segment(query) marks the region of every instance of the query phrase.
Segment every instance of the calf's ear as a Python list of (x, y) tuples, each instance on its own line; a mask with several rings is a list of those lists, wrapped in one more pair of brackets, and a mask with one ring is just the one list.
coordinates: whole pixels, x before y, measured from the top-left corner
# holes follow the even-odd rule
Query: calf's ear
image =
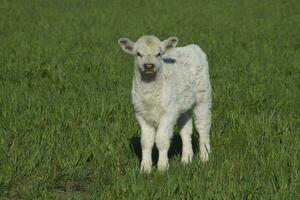
[(178, 38), (176, 37), (169, 37), (169, 38), (165, 40), (162, 42), (162, 46), (163, 52), (165, 52), (169, 50), (170, 49), (175, 48), (178, 42)]
[(130, 39), (126, 38), (120, 38), (118, 41), (118, 43), (124, 51), (125, 52), (129, 54), (132, 54), (133, 56), (134, 52), (133, 50), (134, 46), (134, 41), (133, 43)]

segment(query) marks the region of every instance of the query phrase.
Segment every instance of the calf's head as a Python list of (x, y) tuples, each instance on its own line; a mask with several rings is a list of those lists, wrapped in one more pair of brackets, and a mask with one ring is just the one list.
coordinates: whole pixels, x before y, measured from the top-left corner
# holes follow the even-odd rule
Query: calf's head
[(130, 39), (126, 38), (119, 38), (118, 43), (125, 52), (134, 56), (137, 64), (137, 66), (140, 72), (146, 74), (154, 74), (160, 71), (162, 62), (162, 57), (166, 51), (175, 47), (178, 41), (178, 37), (171, 37), (163, 41), (160, 41), (157, 37), (148, 35), (139, 38), (136, 42), (132, 42)]

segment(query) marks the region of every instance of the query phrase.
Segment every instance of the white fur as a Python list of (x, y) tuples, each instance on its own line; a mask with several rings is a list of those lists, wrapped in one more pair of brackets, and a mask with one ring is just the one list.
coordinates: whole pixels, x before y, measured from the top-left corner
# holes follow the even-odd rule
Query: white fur
[[(120, 39), (119, 43), (126, 52), (135, 55), (135, 66), (132, 90), (132, 99), (137, 120), (141, 128), (141, 138), (142, 154), (141, 171), (147, 172), (151, 172), (152, 161), (151, 156), (152, 148), (155, 142), (159, 152), (159, 157), (157, 165), (158, 170), (162, 171), (168, 169), (168, 151), (173, 132), (173, 128), (177, 122), (179, 127), (183, 145), (182, 152), (182, 163), (187, 163), (191, 162), (193, 155), (191, 140), (192, 130), (192, 114), (194, 114), (194, 121), (195, 127), (199, 135), (199, 144), (200, 154), (202, 161), (208, 161), (210, 150), (210, 135), (209, 137), (211, 122), (211, 87), (209, 77), (209, 69), (206, 55), (198, 46), (193, 44), (183, 47), (175, 47), (177, 38), (170, 38), (161, 42), (154, 36), (142, 36), (135, 44), (127, 39)], [(143, 64), (150, 62), (155, 64), (155, 75), (147, 75), (143, 74)], [(143, 57), (136, 56), (138, 52), (143, 52)], [(160, 50), (164, 54), (160, 56), (155, 56)]]

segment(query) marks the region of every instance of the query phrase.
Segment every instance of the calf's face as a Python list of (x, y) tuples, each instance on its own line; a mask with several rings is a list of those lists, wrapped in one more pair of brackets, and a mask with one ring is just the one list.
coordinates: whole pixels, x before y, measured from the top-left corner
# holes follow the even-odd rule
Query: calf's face
[(134, 56), (135, 56), (138, 68), (141, 73), (150, 74), (154, 74), (160, 71), (161, 67), (162, 59), (163, 54), (170, 49), (175, 47), (178, 41), (179, 40), (175, 37), (171, 37), (161, 42), (157, 37), (153, 36), (141, 36), (135, 43), (130, 40), (127, 38), (121, 38), (117, 41), (121, 47), (125, 52)]

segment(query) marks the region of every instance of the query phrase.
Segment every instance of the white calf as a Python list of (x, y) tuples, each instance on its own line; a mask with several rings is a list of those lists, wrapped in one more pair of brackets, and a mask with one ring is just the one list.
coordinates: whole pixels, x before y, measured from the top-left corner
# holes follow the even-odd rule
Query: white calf
[(152, 164), (151, 152), (155, 141), (159, 153), (159, 157), (157, 165), (158, 170), (162, 171), (168, 168), (168, 151), (173, 132), (173, 127), (178, 123), (183, 146), (182, 151), (182, 163), (187, 163), (191, 162), (193, 155), (191, 140), (192, 131), (193, 127), (192, 122), (192, 112), (194, 115), (194, 121), (195, 127), (199, 135), (199, 144), (200, 154), (202, 161), (208, 161), (210, 150), (211, 102), (211, 89), (207, 57), (200, 47), (194, 44), (183, 47), (174, 48), (179, 40), (175, 37), (171, 37), (162, 42), (156, 36), (142, 36), (135, 43), (126, 38), (122, 38), (117, 41), (125, 52), (134, 55), (135, 62), (133, 83), (132, 88), (132, 97), (136, 118), (141, 128), (141, 138), (142, 154), (141, 171), (150, 172)]

